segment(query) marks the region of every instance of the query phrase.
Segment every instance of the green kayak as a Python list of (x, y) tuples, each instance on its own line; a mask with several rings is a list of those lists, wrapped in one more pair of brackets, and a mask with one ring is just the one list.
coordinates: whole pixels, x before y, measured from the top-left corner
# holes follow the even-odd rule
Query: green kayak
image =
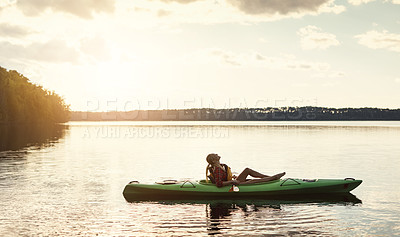
[(175, 199), (212, 199), (259, 198), (268, 198), (280, 196), (295, 195), (333, 194), (348, 193), (362, 183), (362, 180), (356, 180), (351, 178), (341, 179), (297, 179), (287, 178), (263, 183), (249, 184), (245, 184), (237, 186), (227, 186), (218, 188), (215, 184), (203, 180), (197, 181), (183, 181), (167, 180), (161, 183), (147, 184), (141, 184), (136, 181), (133, 181), (126, 185), (123, 194), (126, 200), (152, 200)]

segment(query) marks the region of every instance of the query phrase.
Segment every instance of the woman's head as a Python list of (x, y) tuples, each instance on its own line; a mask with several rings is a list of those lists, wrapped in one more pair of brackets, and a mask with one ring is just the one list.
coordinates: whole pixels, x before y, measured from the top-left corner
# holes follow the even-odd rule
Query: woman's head
[(206, 159), (209, 164), (214, 165), (218, 163), (219, 163), (219, 161), (221, 157), (217, 154), (212, 153), (208, 155)]

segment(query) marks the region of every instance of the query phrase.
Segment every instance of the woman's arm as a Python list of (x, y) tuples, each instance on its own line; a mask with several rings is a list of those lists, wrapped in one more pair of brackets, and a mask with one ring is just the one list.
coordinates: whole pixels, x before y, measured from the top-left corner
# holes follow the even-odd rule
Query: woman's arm
[(238, 185), (241, 183), (239, 181), (235, 180), (231, 180), (229, 181), (224, 181), (222, 182), (222, 186), (219, 186), (219, 187), (231, 185)]

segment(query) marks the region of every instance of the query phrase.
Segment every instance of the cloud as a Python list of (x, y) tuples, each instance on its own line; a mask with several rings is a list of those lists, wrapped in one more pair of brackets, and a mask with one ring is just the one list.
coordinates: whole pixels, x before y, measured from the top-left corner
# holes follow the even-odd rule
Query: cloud
[(171, 14), (171, 11), (167, 11), (167, 10), (160, 9), (159, 11), (158, 9), (157, 15), (158, 17), (162, 17), (167, 16)]
[(374, 1), (376, 0), (348, 0), (349, 3), (353, 5), (359, 5), (367, 3)]
[(220, 49), (211, 49), (207, 52), (206, 53), (211, 57), (213, 57), (224, 64), (230, 65), (233, 66), (239, 66), (243, 65), (243, 61), (240, 56), (228, 51), (224, 51)]
[(325, 4), (331, 3), (331, 0), (303, 0), (299, 1), (293, 0), (226, 0), (230, 3), (246, 14), (254, 15), (263, 14), (272, 15), (276, 14), (283, 15), (287, 15), (291, 13), (295, 13), (316, 12)]
[(264, 43), (268, 43), (268, 40), (264, 38), (260, 37), (258, 40), (259, 42)]
[(115, 7), (115, 0), (18, 0), (16, 4), (19, 9), (25, 14), (29, 16), (35, 16), (40, 14), (48, 9), (53, 11), (57, 11), (69, 13), (76, 16), (87, 19), (92, 18), (93, 13), (97, 12), (112, 13)]
[[(134, 6), (127, 1), (118, 2), (117, 7), (123, 7), (141, 14), (130, 14), (129, 19), (142, 17), (146, 19), (141, 21), (134, 21), (143, 29), (143, 25), (151, 27), (157, 24), (165, 25), (169, 23), (176, 24), (209, 24), (232, 23), (248, 24), (277, 21), (287, 18), (300, 18), (309, 15), (315, 16), (324, 13), (331, 13), (338, 14), (346, 10), (345, 6), (336, 4), (334, 0), (303, 0), (299, 1), (293, 0), (210, 0), (193, 0), (189, 1), (175, 0), (144, 0), (135, 2)], [(257, 8), (262, 5), (262, 8)]]
[[(359, 5), (364, 4), (375, 1), (377, 0), (348, 0), (349, 3), (353, 5), (357, 5), (355, 6)], [(392, 0), (390, 1), (394, 4), (400, 4), (400, 0)], [(385, 2), (387, 2), (390, 0), (385, 0)]]
[[(251, 23), (277, 21), (286, 18), (300, 18), (306, 15), (318, 15), (322, 13), (331, 13), (338, 14), (346, 10), (345, 6), (341, 5), (336, 5), (334, 0), (254, 0), (193, 0), (188, 1), (178, 0), (149, 0), (145, 1), (137, 1), (136, 7), (149, 9), (153, 9), (152, 13), (160, 16), (165, 14), (158, 14), (157, 9), (162, 9), (168, 12), (168, 16), (163, 18), (163, 23), (167, 20), (172, 22), (197, 23), (208, 24), (232, 22), (238, 22), (246, 24)], [(174, 2), (182, 4), (169, 4)]]
[(97, 36), (93, 38), (86, 38), (80, 41), (80, 49), (81, 51), (95, 59), (102, 61), (109, 59), (111, 55), (110, 54), (110, 49), (105, 39), (99, 36)]
[(240, 54), (224, 50), (217, 48), (210, 48), (201, 50), (189, 56), (191, 60), (185, 59), (186, 62), (202, 63), (209, 64), (209, 63), (213, 64), (218, 63), (222, 65), (233, 67), (253, 67), (273, 69), (280, 70), (291, 70), (314, 71), (319, 71), (326, 72), (330, 69), (330, 65), (326, 63), (316, 62), (311, 62), (307, 61), (299, 60), (293, 55), (282, 55), (278, 57), (274, 57), (266, 56), (260, 53), (256, 52)]
[(6, 58), (9, 60), (23, 61), (28, 60), (56, 63), (68, 62), (73, 63), (77, 62), (79, 59), (79, 52), (73, 48), (68, 46), (64, 41), (56, 40), (52, 40), (45, 43), (38, 42), (27, 45), (12, 44), (6, 41), (0, 42), (0, 52), (2, 52), (0, 56)]
[(299, 29), (297, 33), (301, 38), (301, 44), (302, 48), (307, 50), (312, 49), (326, 49), (332, 46), (336, 46), (340, 44), (335, 35), (330, 33), (322, 32), (322, 29), (318, 28), (319, 27), (309, 25), (303, 28)]
[(186, 4), (197, 1), (199, 0), (162, 0), (160, 1), (168, 3), (175, 2), (182, 4)]
[(372, 30), (365, 33), (364, 34), (356, 35), (355, 38), (359, 39), (358, 42), (360, 44), (368, 47), (374, 49), (386, 49), (391, 51), (400, 52), (400, 34), (393, 34), (386, 31), (380, 32)]
[(24, 37), (32, 33), (30, 30), (22, 26), (14, 25), (7, 23), (0, 23), (0, 36), (3, 37), (10, 37), (19, 38)]

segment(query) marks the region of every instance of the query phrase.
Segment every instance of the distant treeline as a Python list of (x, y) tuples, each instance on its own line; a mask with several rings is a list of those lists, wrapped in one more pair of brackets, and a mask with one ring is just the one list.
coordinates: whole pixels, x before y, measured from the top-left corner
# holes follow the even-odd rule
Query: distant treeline
[(42, 86), (31, 83), (28, 78), (25, 77), (16, 71), (10, 70), (0, 67), (0, 122), (5, 123), (11, 123), (16, 122), (21, 123), (55, 123), (68, 121), (69, 117), (69, 106), (65, 103), (63, 98), (56, 94), (55, 92), (46, 90)]
[(288, 107), (276, 108), (270, 107), (268, 108), (246, 108), (224, 109), (210, 109), (206, 108), (198, 109), (157, 110), (140, 110), (124, 112), (112, 111), (114, 112), (83, 112), (77, 111), (71, 113), (71, 121), (318, 121), (341, 120), (349, 121), (352, 120), (400, 120), (400, 109), (361, 108), (342, 108), (338, 109), (334, 108), (314, 107)]

